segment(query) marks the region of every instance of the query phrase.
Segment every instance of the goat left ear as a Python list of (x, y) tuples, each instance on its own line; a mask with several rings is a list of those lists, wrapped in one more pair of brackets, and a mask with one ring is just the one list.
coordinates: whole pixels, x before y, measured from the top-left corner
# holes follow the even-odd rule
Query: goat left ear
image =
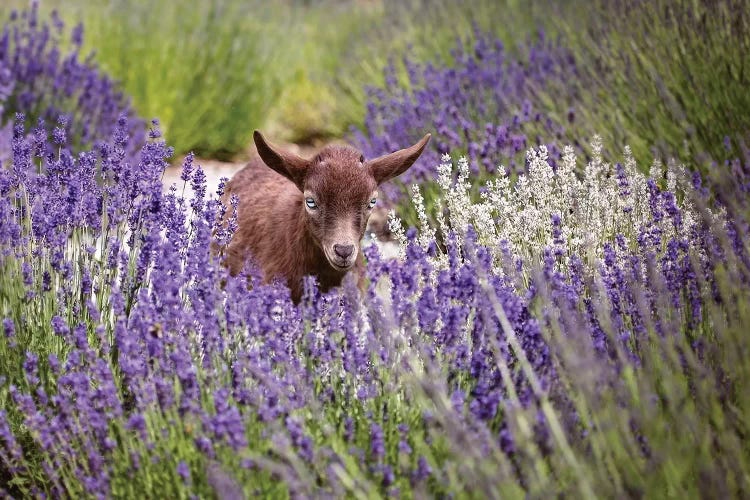
[(407, 148), (379, 157), (368, 162), (368, 168), (378, 184), (380, 184), (401, 174), (407, 170), (420, 156), (432, 136), (427, 133), (419, 142)]
[(259, 155), (265, 164), (276, 172), (290, 180), (301, 190), (303, 189), (303, 184), (308, 165), (308, 161), (292, 153), (283, 150), (267, 142), (261, 133), (255, 130), (253, 136)]

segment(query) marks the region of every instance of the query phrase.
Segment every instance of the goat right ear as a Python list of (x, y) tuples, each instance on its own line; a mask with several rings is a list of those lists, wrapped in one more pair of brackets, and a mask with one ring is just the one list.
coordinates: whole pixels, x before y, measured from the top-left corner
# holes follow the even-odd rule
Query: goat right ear
[(415, 144), (409, 147), (377, 158), (368, 162), (370, 170), (378, 185), (403, 173), (418, 159), (431, 137), (431, 134), (426, 134), (422, 139)]
[(302, 191), (303, 185), (304, 179), (309, 162), (306, 160), (292, 153), (280, 149), (268, 143), (260, 132), (256, 130), (253, 135), (254, 141), (258, 152), (261, 158), (266, 165), (276, 172), (290, 180)]

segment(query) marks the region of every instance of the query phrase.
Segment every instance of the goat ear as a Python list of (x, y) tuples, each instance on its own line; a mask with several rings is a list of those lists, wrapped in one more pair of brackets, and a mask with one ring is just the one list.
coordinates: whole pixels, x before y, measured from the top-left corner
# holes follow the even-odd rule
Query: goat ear
[(266, 141), (262, 134), (256, 130), (253, 135), (254, 141), (258, 152), (261, 158), (266, 165), (276, 172), (290, 180), (301, 190), (303, 189), (303, 183), (307, 167), (309, 162), (306, 160), (292, 153), (282, 150)]
[(370, 171), (378, 184), (380, 184), (401, 174), (407, 170), (420, 156), (432, 136), (427, 133), (419, 142), (409, 147), (377, 158), (368, 162)]

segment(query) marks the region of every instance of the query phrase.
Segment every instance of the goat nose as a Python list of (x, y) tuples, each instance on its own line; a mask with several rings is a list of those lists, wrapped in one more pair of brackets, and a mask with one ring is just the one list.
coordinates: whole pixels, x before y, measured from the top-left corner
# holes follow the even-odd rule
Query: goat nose
[(354, 249), (354, 245), (344, 245), (334, 244), (334, 251), (337, 256), (343, 259), (349, 258), (352, 254)]

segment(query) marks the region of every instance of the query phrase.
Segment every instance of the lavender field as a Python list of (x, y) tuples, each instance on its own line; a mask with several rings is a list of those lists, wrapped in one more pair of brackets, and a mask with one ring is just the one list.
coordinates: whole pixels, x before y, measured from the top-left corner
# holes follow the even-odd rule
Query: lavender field
[[(306, 105), (326, 110), (309, 136), (348, 141), (370, 158), (404, 147), (429, 132), (433, 142), (401, 181), (382, 186), (380, 204), (391, 212), (383, 239), (398, 250), (390, 254), (367, 238), (365, 287), (353, 276), (324, 294), (311, 278), (298, 305), (282, 282), (267, 283), (253, 265), (232, 277), (213, 248), (229, 241), (237, 225), (235, 208), (220, 203), (233, 164), (206, 171), (213, 159), (232, 159), (240, 169), (254, 128), (266, 127), (299, 140), (300, 122), (258, 118), (208, 130), (212, 143), (240, 144), (238, 151), (205, 146), (173, 110), (161, 117), (144, 114), (131, 78), (109, 74), (109, 48), (88, 55), (87, 27), (61, 5), (25, 4), (2, 19), (0, 61), (0, 498), (746, 498), (750, 493), (750, 119), (750, 55), (750, 12), (741, 1), (596, 1), (576, 25), (575, 0), (552, 21), (516, 2), (503, 2), (520, 32), (502, 34), (436, 0), (402, 4), (447, 14), (450, 24), (429, 13), (407, 30), (389, 17), (401, 12), (390, 2), (335, 2), (335, 6), (400, 30), (402, 49), (372, 61), (383, 81), (352, 65), (351, 80), (315, 81), (351, 109), (347, 115), (314, 92)], [(301, 77), (267, 103), (278, 109), (295, 108), (311, 81)], [(313, 28), (330, 4), (311, 5), (279, 2), (279, 12), (304, 12)], [(344, 61), (373, 51), (371, 29), (362, 28), (362, 40), (334, 57)], [(182, 101), (188, 116), (217, 94)], [(495, 16), (494, 3), (476, 0), (475, 13)], [(210, 1), (212, 16), (235, 3)], [(423, 40), (432, 25), (434, 48)], [(226, 105), (227, 121), (239, 108)], [(616, 22), (627, 11), (628, 27)], [(604, 32), (607, 43), (591, 43)], [(276, 74), (268, 57), (268, 78)]]

